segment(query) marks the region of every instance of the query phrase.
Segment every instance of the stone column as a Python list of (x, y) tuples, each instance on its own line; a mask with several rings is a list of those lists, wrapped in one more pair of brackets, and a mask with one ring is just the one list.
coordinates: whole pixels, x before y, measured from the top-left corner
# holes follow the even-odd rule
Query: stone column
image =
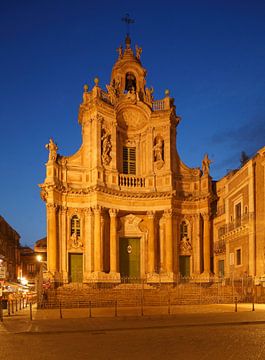
[(58, 259), (57, 250), (57, 228), (56, 230), (57, 221), (56, 216), (57, 218), (57, 205), (55, 204), (47, 204), (47, 251), (48, 259), (47, 257), (48, 271), (49, 271), (53, 274), (54, 274), (58, 271), (57, 264), (57, 257)]
[(152, 211), (151, 211), (147, 213), (147, 214), (149, 225), (148, 244), (148, 273), (152, 274), (153, 273), (155, 272), (155, 222), (154, 224), (155, 218), (155, 213)]
[(194, 218), (194, 240), (193, 247), (194, 267), (194, 273), (198, 275), (201, 273), (201, 255), (200, 251), (201, 243), (200, 239), (201, 237), (201, 223), (200, 214), (195, 214), (193, 220)]
[(110, 272), (112, 273), (116, 273), (117, 271), (117, 215), (118, 211), (115, 209), (109, 209), (110, 221)]
[(203, 250), (204, 268), (204, 273), (208, 275), (209, 273), (210, 275), (210, 223), (209, 214), (203, 214), (204, 226), (204, 237), (203, 241), (204, 241), (203, 246)]
[(173, 248), (172, 229), (172, 209), (169, 209), (164, 212), (166, 222), (165, 225), (165, 269), (167, 273), (172, 273), (173, 271)]
[(94, 271), (97, 272), (101, 272), (102, 270), (102, 255), (101, 236), (101, 207), (97, 207), (95, 208), (94, 209)]
[(63, 282), (68, 282), (67, 263), (67, 227), (66, 229), (67, 223), (67, 207), (63, 206), (61, 209), (61, 237), (60, 241), (61, 245), (61, 257), (60, 255), (61, 270), (63, 278)]
[(92, 272), (92, 258), (93, 254), (92, 247), (92, 235), (93, 231), (92, 226), (92, 219), (93, 213), (91, 208), (87, 208), (86, 210), (85, 208), (85, 228), (84, 245), (85, 249), (84, 256), (84, 264), (85, 278), (88, 278), (90, 273)]

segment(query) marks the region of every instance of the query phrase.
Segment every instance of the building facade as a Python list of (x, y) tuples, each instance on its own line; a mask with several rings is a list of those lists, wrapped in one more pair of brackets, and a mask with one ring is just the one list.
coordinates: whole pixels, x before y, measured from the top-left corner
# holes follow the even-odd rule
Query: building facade
[(19, 242), (20, 236), (8, 223), (1, 215), (0, 218), (0, 268), (1, 272), (0, 281), (8, 280), (9, 281), (16, 281), (19, 273), (20, 259)]
[(232, 278), (233, 277), (251, 276), (262, 280), (265, 273), (265, 195), (264, 191), (265, 187), (265, 147), (258, 151), (256, 155), (245, 163), (240, 169), (233, 171), (216, 183), (217, 205), (213, 222), (214, 224), (214, 248), (215, 260), (214, 269), (216, 274)]
[[(58, 154), (58, 148), (52, 139), (46, 146), (49, 151), (45, 182), (40, 185), (42, 199), (46, 202), (47, 214), (47, 264), (50, 275), (54, 278), (58, 275), (66, 282), (73, 281), (118, 283), (123, 278), (141, 278), (149, 282), (173, 282), (180, 276), (194, 276), (207, 280), (214, 273), (230, 274), (230, 266), (227, 262), (233, 247), (232, 240), (224, 252), (218, 250), (228, 233), (216, 236), (230, 219), (227, 210), (234, 198), (227, 193), (231, 187), (238, 186), (227, 177), (217, 183), (213, 182), (209, 172), (210, 161), (206, 154), (202, 162), (202, 168), (190, 168), (182, 162), (176, 150), (177, 136), (177, 128), (180, 118), (176, 113), (174, 101), (166, 90), (164, 99), (154, 101), (153, 90), (146, 87), (146, 71), (143, 67), (140, 58), (142, 50), (136, 46), (135, 52), (131, 47), (131, 40), (127, 36), (124, 48), (118, 48), (118, 58), (112, 69), (110, 83), (105, 91), (100, 88), (98, 78), (94, 80), (94, 86), (89, 92), (88, 85), (84, 85), (83, 99), (79, 110), (78, 121), (82, 129), (82, 145), (74, 155), (66, 157)], [(224, 204), (226, 209), (223, 214), (219, 214), (220, 204)], [(253, 213), (253, 204), (248, 206), (248, 214)], [(241, 215), (246, 203), (242, 202)]]

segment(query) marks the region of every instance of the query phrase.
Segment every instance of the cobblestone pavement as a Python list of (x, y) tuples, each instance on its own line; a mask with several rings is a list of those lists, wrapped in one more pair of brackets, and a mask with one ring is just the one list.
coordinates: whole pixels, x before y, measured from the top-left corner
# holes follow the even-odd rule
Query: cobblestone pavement
[[(265, 305), (256, 306), (256, 311), (252, 312), (250, 305), (240, 305), (236, 314), (232, 305), (212, 305), (214, 306), (179, 307), (174, 315), (131, 316), (107, 317), (107, 310), (102, 309), (91, 318), (88, 318), (87, 310), (81, 309), (63, 311), (63, 320), (59, 316), (59, 310), (33, 310), (33, 322), (29, 318), (29, 309), (24, 309), (9, 318), (5, 316), (3, 322), (0, 326), (0, 359), (6, 359), (11, 360), (21, 358), (26, 360), (95, 359), (146, 359), (195, 359), (206, 360), (233, 359), (252, 360), (265, 359)], [(147, 313), (155, 310), (146, 308)]]

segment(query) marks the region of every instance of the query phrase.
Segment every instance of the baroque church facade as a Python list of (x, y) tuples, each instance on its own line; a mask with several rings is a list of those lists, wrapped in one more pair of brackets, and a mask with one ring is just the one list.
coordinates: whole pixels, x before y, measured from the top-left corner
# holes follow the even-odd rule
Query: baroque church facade
[[(253, 224), (249, 219), (249, 215), (254, 213), (253, 193), (243, 190), (244, 194), (231, 193), (231, 179), (239, 174), (224, 177), (218, 182), (214, 182), (209, 174), (210, 161), (206, 154), (202, 162), (202, 168), (190, 168), (182, 162), (176, 150), (177, 128), (180, 118), (177, 114), (174, 101), (166, 90), (164, 99), (154, 101), (153, 90), (146, 86), (146, 72), (140, 60), (142, 50), (138, 47), (133, 51), (130, 39), (127, 35), (124, 48), (118, 48), (118, 58), (112, 70), (110, 83), (105, 91), (100, 88), (98, 78), (94, 80), (94, 87), (89, 91), (88, 86), (84, 85), (83, 100), (79, 108), (78, 121), (82, 129), (82, 146), (73, 156), (62, 156), (57, 153), (58, 148), (52, 139), (46, 146), (49, 151), (45, 182), (40, 185), (42, 199), (46, 202), (47, 214), (47, 267), (51, 277), (60, 276), (63, 282), (102, 282), (119, 283), (123, 278), (144, 279), (150, 283), (172, 283), (180, 276), (191, 276), (208, 280), (213, 275), (231, 276), (231, 270), (256, 276), (257, 266), (236, 268), (233, 261), (241, 261), (246, 247), (248, 254), (244, 261), (249, 264), (249, 256), (255, 263), (257, 252), (253, 242), (257, 241)], [(243, 219), (243, 213), (248, 220), (247, 229), (241, 220), (242, 231), (234, 227), (231, 231), (238, 230), (237, 236), (230, 234), (228, 224)], [(233, 180), (239, 192), (250, 182), (255, 186), (249, 172), (243, 174), (243, 180)], [(264, 187), (264, 151), (259, 154), (263, 164), (259, 170)], [(236, 242), (232, 239), (242, 236), (246, 240)], [(262, 249), (260, 263), (264, 263), (264, 249)], [(251, 196), (252, 205), (245, 205)], [(262, 221), (264, 226), (264, 204)]]

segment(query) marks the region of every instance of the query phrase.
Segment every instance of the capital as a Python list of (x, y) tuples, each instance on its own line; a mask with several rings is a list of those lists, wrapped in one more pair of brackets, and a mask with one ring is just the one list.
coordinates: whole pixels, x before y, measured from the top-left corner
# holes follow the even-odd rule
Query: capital
[(153, 211), (148, 211), (147, 214), (148, 219), (150, 219), (150, 220), (154, 219), (155, 215), (155, 212)]
[(109, 209), (109, 214), (111, 218), (113, 218), (117, 216), (118, 212), (118, 210), (116, 209)]
[(171, 209), (165, 209), (164, 212), (164, 216), (167, 218), (171, 218), (173, 214), (173, 210)]

